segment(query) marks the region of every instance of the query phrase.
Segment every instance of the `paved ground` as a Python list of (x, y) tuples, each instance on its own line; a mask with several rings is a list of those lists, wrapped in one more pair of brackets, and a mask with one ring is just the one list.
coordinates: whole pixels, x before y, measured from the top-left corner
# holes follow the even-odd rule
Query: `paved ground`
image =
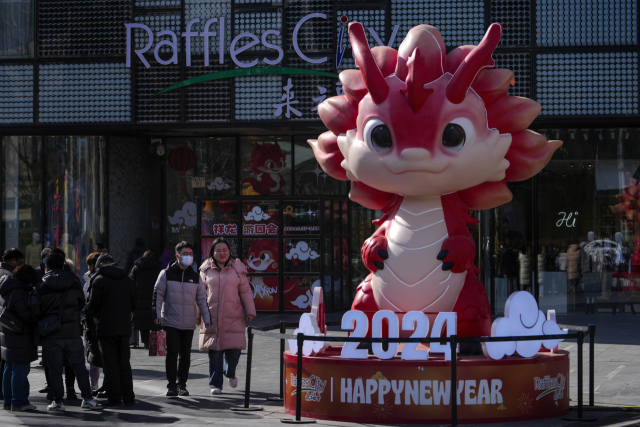
[[(195, 339), (188, 387), (191, 397), (168, 399), (165, 395), (164, 357), (149, 357), (143, 349), (132, 349), (132, 364), (134, 368), (134, 384), (138, 403), (134, 406), (106, 410), (99, 412), (87, 412), (79, 409), (80, 401), (68, 402), (66, 414), (52, 414), (44, 412), (47, 402), (37, 391), (44, 383), (43, 369), (34, 362), (29, 378), (31, 382), (31, 400), (41, 412), (20, 414), (0, 410), (0, 427), (25, 425), (32, 426), (56, 425), (85, 427), (92, 423), (119, 425), (125, 424), (190, 427), (210, 425), (240, 427), (245, 425), (260, 426), (281, 426), (280, 419), (287, 417), (278, 403), (265, 401), (265, 397), (278, 394), (278, 364), (279, 342), (256, 335), (252, 375), (251, 403), (265, 407), (263, 412), (237, 413), (230, 410), (232, 406), (242, 405), (246, 364), (244, 352), (238, 368), (240, 385), (237, 389), (230, 389), (227, 384), (221, 396), (211, 397), (208, 387), (208, 359), (206, 353), (198, 352)], [(598, 328), (595, 343), (595, 403), (605, 411), (585, 412), (587, 416), (597, 416), (600, 420), (586, 425), (616, 427), (640, 425), (640, 412), (620, 412), (622, 406), (640, 406), (640, 316), (621, 315), (605, 315), (589, 316), (559, 316), (559, 323), (576, 325), (596, 324)], [(528, 427), (557, 426), (576, 426), (585, 424), (557, 418), (553, 419), (505, 424)], [(576, 358), (572, 355), (570, 395), (574, 406), (577, 400)], [(586, 375), (589, 360), (587, 348), (585, 344), (585, 403), (588, 402)], [(319, 421), (318, 426), (352, 426), (357, 424)], [(564, 342), (560, 347), (576, 353), (576, 342)], [(489, 427), (504, 424), (484, 424)]]

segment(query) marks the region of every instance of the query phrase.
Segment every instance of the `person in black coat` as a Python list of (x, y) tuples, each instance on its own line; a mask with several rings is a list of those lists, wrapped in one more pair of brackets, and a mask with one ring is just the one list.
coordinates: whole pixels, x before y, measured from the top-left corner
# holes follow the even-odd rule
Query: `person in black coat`
[(41, 281), (43, 277), (46, 272), (46, 268), (44, 259), (48, 256), (52, 249), (51, 247), (47, 247), (42, 250), (41, 255), (41, 261), (40, 266), (35, 269), (39, 278), (39, 281)]
[[(13, 270), (23, 263), (24, 259), (24, 255), (19, 249), (15, 248), (10, 248), (5, 251), (2, 258), (2, 262), (0, 262), (0, 278), (7, 276), (12, 274)], [(3, 375), (5, 364), (4, 360), (0, 360), (0, 385), (3, 383)], [(2, 387), (0, 386), (0, 399), (3, 399)]]
[(15, 411), (29, 411), (37, 408), (29, 403), (29, 387), (28, 376), (31, 362), (37, 359), (37, 349), (34, 339), (35, 318), (38, 313), (32, 313), (29, 299), (34, 289), (33, 285), (37, 283), (38, 277), (35, 269), (28, 265), (22, 265), (15, 269), (12, 275), (6, 275), (0, 279), (0, 306), (15, 314), (24, 323), (24, 330), (17, 332), (0, 325), (1, 357), (5, 364), (2, 388), (4, 397), (4, 409)]
[(161, 269), (160, 262), (151, 251), (146, 251), (142, 258), (135, 261), (134, 266), (129, 275), (134, 280), (135, 284), (137, 299), (137, 307), (134, 312), (133, 317), (133, 329), (141, 331), (141, 338), (145, 349), (148, 349), (149, 341), (149, 331), (156, 331), (160, 330), (160, 326), (156, 325), (154, 321), (156, 314), (152, 307), (154, 287)]
[(89, 301), (85, 310), (88, 328), (94, 327), (98, 338), (104, 373), (104, 386), (108, 400), (104, 406), (131, 405), (135, 403), (130, 356), (129, 340), (132, 330), (131, 314), (136, 307), (136, 298), (135, 285), (124, 269), (118, 267), (112, 257), (108, 255), (101, 255), (96, 264), (97, 271), (90, 284), (91, 290), (89, 296)]
[(44, 342), (51, 384), (53, 401), (48, 407), (48, 411), (64, 411), (62, 370), (65, 356), (77, 380), (83, 400), (81, 407), (85, 409), (100, 409), (101, 407), (92, 397), (88, 374), (85, 364), (80, 313), (85, 304), (84, 292), (79, 278), (65, 268), (65, 255), (63, 251), (57, 248), (51, 251), (45, 262), (47, 272), (37, 290), (40, 298), (39, 304), (42, 318), (53, 315), (58, 316), (62, 304), (62, 310), (61, 329), (45, 337)]
[(143, 239), (138, 237), (135, 242), (135, 246), (134, 246), (129, 254), (125, 267), (126, 274), (129, 274), (134, 266), (135, 261), (142, 257), (145, 252), (144, 242)]

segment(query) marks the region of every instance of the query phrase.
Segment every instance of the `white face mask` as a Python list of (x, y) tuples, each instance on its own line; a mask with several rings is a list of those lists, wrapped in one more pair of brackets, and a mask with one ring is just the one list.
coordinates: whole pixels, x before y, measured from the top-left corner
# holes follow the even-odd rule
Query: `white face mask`
[(181, 263), (182, 265), (187, 267), (191, 265), (193, 262), (193, 257), (191, 256), (181, 256)]

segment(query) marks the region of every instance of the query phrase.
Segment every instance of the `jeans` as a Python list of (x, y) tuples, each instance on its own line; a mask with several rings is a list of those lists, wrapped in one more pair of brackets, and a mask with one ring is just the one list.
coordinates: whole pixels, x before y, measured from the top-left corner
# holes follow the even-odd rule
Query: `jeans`
[(4, 407), (18, 408), (29, 404), (29, 386), (28, 375), (30, 371), (30, 364), (21, 364), (8, 362), (4, 362), (4, 371), (2, 379), (2, 389), (4, 397)]
[(223, 383), (223, 373), (227, 378), (231, 378), (235, 377), (235, 371), (242, 351), (238, 349), (227, 349), (219, 351), (211, 350), (208, 351), (209, 359), (209, 384), (210, 388), (218, 388), (222, 389)]
[(176, 379), (178, 385), (185, 386), (188, 378), (191, 352), (194, 330), (182, 330), (170, 327), (165, 327), (166, 333), (167, 354), (166, 355), (166, 371), (168, 383), (168, 387), (176, 386)]
[(49, 339), (45, 340), (47, 356), (47, 363), (49, 370), (53, 397), (56, 402), (63, 402), (64, 389), (62, 377), (63, 363), (64, 356), (66, 356), (71, 369), (75, 374), (81, 394), (82, 398), (86, 400), (91, 400), (92, 398), (89, 376), (85, 365), (84, 348), (82, 338), (78, 337), (77, 338), (61, 339)]
[(113, 403), (128, 402), (133, 402), (135, 397), (133, 389), (132, 371), (130, 363), (130, 357), (129, 336), (107, 336), (105, 337), (98, 337), (99, 346), (102, 357), (104, 376), (103, 384), (108, 396), (109, 401)]

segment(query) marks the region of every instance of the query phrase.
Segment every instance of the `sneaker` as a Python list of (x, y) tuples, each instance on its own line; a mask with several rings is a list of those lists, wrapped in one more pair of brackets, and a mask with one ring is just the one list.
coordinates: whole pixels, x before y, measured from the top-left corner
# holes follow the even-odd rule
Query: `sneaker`
[(89, 400), (85, 400), (83, 399), (81, 406), (82, 409), (97, 410), (102, 409), (102, 405), (95, 400), (96, 399)]
[(188, 390), (187, 390), (185, 385), (178, 385), (178, 395), (181, 396), (189, 396), (189, 394)]
[(46, 386), (38, 391), (40, 393), (48, 393), (52, 390), (51, 389), (47, 384)]
[(178, 390), (176, 385), (173, 385), (168, 387), (168, 390), (165, 396), (172, 397), (178, 396)]
[(60, 412), (65, 412), (65, 407), (63, 402), (60, 402), (58, 403), (54, 401), (48, 406), (47, 407), (47, 411)]
[(10, 411), (11, 409), (11, 407), (9, 406), (3, 406), (3, 410), (7, 410)]
[(31, 404), (28, 404), (21, 407), (19, 407), (11, 408), (11, 411), (24, 412), (30, 411), (34, 411), (37, 409), (36, 406), (35, 406)]
[(228, 380), (230, 387), (235, 388), (236, 388), (238, 384), (238, 380), (237, 377), (232, 377), (234, 378), (229, 378)]
[(219, 388), (212, 388), (211, 391), (211, 395), (220, 395), (221, 393), (221, 389)]

